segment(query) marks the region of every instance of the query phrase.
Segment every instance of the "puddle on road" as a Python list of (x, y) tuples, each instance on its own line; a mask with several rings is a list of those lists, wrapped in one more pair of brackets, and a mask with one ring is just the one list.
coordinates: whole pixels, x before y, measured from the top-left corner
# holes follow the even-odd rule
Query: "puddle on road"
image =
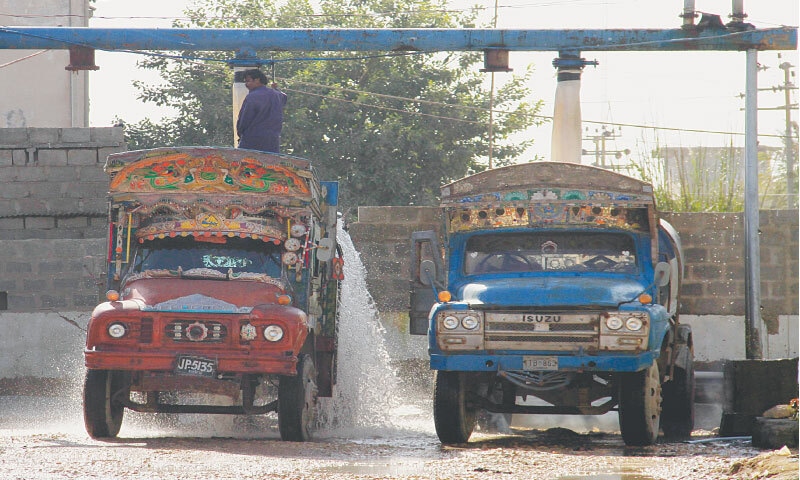
[(332, 474), (363, 475), (378, 475), (382, 478), (391, 478), (422, 475), (424, 474), (426, 465), (425, 460), (410, 460), (407, 458), (401, 458), (392, 457), (383, 459), (355, 462), (343, 465), (318, 468), (314, 470), (315, 473)]
[(639, 474), (634, 474), (623, 473), (621, 474), (607, 474), (585, 475), (573, 475), (557, 477), (556, 480), (654, 480), (654, 477), (647, 476), (643, 476)]

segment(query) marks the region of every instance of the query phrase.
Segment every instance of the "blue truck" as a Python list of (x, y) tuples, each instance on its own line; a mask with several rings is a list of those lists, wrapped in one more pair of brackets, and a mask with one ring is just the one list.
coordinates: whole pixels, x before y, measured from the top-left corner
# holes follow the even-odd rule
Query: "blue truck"
[(662, 431), (666, 439), (689, 437), (694, 425), (694, 383), (692, 335), (690, 326), (679, 322), (679, 288), (683, 272), (680, 239), (675, 229), (658, 215), (651, 184), (607, 170), (573, 163), (535, 162), (487, 170), (441, 187), (442, 229), (412, 233), (410, 333), (427, 335), (431, 369), (435, 371), (433, 412), (436, 431), (442, 444), (467, 443), (482, 411), (503, 414), (555, 414), (600, 415), (617, 409), (621, 434), (626, 445), (651, 445)]

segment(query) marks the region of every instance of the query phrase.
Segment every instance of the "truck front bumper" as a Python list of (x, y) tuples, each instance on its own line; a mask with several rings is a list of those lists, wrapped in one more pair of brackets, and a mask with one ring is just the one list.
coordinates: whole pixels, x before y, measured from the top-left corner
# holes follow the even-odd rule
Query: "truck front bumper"
[(175, 367), (178, 355), (190, 355), (217, 360), (217, 373), (243, 373), (266, 374), (296, 375), (297, 355), (260, 355), (240, 354), (229, 352), (208, 352), (188, 351), (164, 353), (158, 352), (104, 351), (84, 349), (86, 367), (90, 369), (109, 370), (142, 371), (172, 371)]
[[(432, 370), (481, 372), (506, 371), (524, 371), (523, 358), (529, 355), (515, 354), (452, 354), (448, 355), (436, 354), (430, 354), (430, 366)], [(593, 372), (633, 372), (643, 370), (649, 367), (655, 359), (654, 353), (649, 351), (634, 355), (627, 354), (615, 356), (565, 355), (546, 355), (558, 359), (558, 371)]]

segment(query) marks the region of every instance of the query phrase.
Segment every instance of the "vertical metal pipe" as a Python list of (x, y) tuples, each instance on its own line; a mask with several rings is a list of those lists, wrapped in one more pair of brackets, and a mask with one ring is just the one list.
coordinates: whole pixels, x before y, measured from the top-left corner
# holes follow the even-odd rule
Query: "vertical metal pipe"
[(234, 147), (238, 146), (239, 139), (236, 129), (236, 124), (241, 106), (248, 92), (248, 91), (244, 83), (244, 71), (255, 66), (244, 66), (242, 67), (234, 67), (234, 76), (232, 89), (233, 135), (233, 145)]
[(557, 71), (557, 84), (555, 96), (551, 145), (551, 161), (574, 163), (581, 163), (581, 128), (580, 81), (583, 62), (578, 55), (561, 53), (559, 58), (554, 61)]
[(682, 28), (688, 28), (694, 26), (695, 10), (695, 0), (684, 0), (684, 4), (683, 13), (681, 16), (683, 19), (683, 23)]
[(759, 232), (758, 187), (757, 110), (757, 50), (749, 49), (746, 53), (745, 130), (745, 160), (744, 237), (745, 279), (745, 306), (746, 312), (745, 339), (746, 359), (763, 359), (761, 335), (762, 322), (760, 312), (761, 295), (760, 288), (760, 255)]
[(744, 12), (743, 4), (743, 0), (732, 0), (732, 12), (730, 16), (731, 22), (727, 26), (730, 28), (739, 29), (745, 27), (744, 20), (747, 16)]

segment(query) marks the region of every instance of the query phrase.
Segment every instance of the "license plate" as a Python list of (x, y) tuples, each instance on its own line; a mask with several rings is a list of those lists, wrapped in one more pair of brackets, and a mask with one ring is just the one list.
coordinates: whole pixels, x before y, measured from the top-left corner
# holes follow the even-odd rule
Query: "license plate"
[(175, 373), (181, 375), (189, 375), (196, 376), (213, 377), (216, 372), (217, 364), (216, 360), (193, 356), (178, 356), (176, 362)]
[(549, 356), (523, 356), (523, 370), (530, 371), (542, 371), (540, 370), (551, 371), (558, 370), (558, 358)]

